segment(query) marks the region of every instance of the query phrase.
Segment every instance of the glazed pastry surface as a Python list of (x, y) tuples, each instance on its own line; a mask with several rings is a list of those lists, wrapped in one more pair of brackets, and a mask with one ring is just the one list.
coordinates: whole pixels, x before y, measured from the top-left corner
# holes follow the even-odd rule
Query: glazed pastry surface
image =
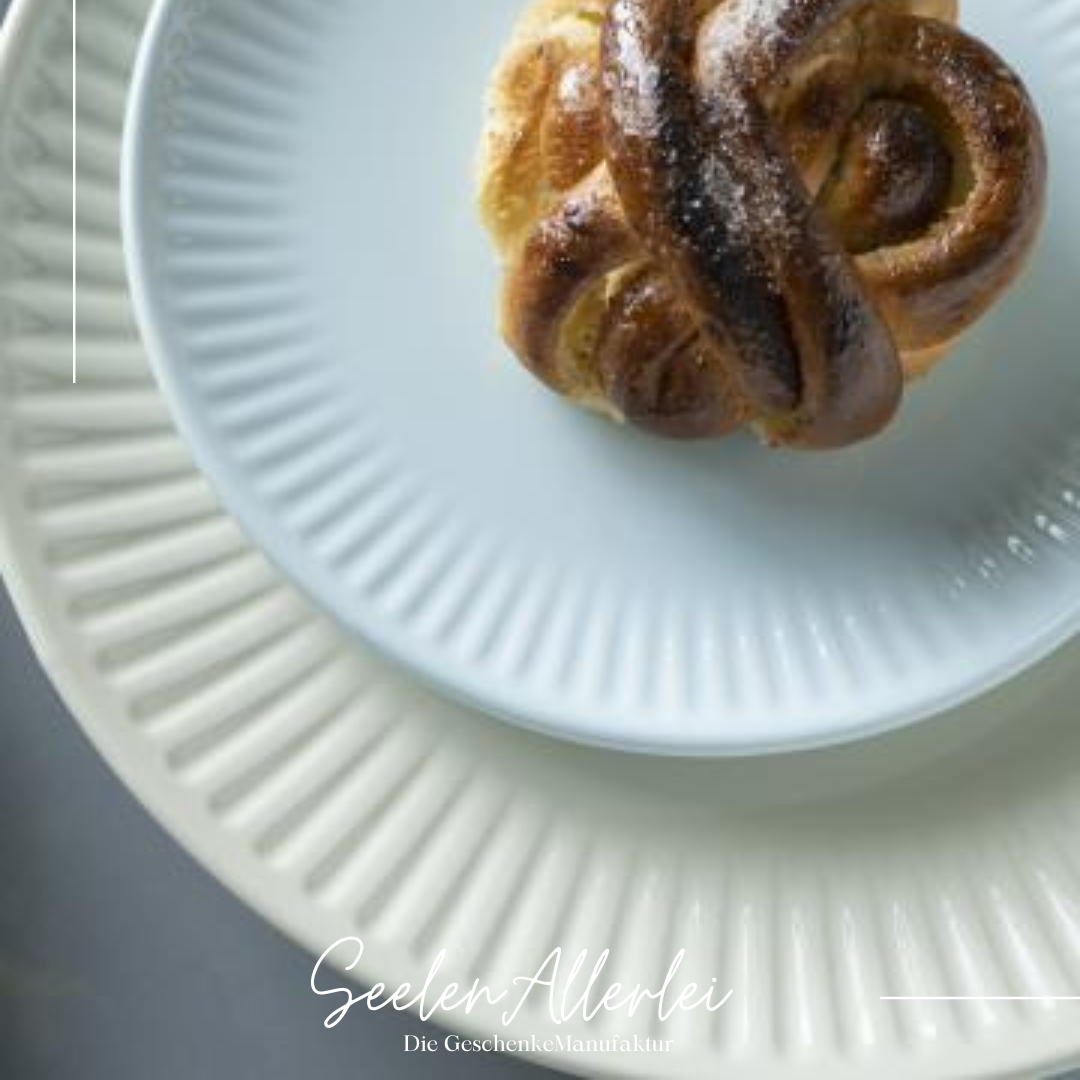
[(1037, 238), (1045, 201), (1047, 157), (1037, 112), (1019, 79), (991, 49), (958, 29), (952, 0), (533, 0), (493, 80), (481, 162), (480, 211), (505, 263), (502, 321), (505, 338), (524, 365), (560, 395), (657, 434), (678, 438), (713, 438), (751, 424), (771, 443), (810, 449), (840, 448), (876, 434), (894, 418), (906, 381), (929, 370), (1015, 279)]

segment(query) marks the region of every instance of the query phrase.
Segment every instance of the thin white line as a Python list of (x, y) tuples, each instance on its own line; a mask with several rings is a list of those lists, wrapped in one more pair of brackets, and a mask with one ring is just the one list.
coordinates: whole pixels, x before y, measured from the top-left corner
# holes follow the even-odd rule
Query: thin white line
[(78, 68), (77, 53), (78, 19), (77, 12), (78, 0), (72, 0), (72, 17), (73, 37), (72, 60), (72, 254), (73, 261), (72, 272), (72, 382), (77, 385), (78, 375), (78, 211), (77, 205), (78, 187), (77, 118), (78, 114)]
[(1062, 1002), (1080, 1002), (1080, 996), (884, 996), (879, 999), (886, 1002), (1041, 1002), (1045, 1003)]

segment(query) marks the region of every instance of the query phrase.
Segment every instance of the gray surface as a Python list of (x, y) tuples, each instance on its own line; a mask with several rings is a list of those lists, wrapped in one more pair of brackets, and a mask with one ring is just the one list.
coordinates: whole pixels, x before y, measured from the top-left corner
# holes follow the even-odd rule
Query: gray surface
[(403, 1080), (540, 1080), (555, 1073), (493, 1057), (403, 1054), (404, 1035), (434, 1030), (408, 1017), (353, 1011), (334, 1032), (321, 1027), (329, 1008), (308, 989), (313, 959), (283, 939), (224, 890), (151, 821), (92, 750), (45, 681), (0, 588), (0, 940), (0, 1080), (293, 1080), (308, 1076), (328, 1080), (387, 1077)]

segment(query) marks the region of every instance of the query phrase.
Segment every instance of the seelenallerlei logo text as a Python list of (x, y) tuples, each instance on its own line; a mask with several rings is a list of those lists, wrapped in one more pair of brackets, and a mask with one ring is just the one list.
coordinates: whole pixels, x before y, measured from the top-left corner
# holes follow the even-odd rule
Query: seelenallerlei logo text
[[(604, 986), (603, 973), (610, 957), (610, 949), (601, 953), (586, 976), (589, 953), (584, 949), (567, 968), (561, 948), (554, 948), (534, 975), (513, 978), (511, 986), (495, 990), (477, 980), (468, 988), (452, 982), (440, 988), (439, 973), (446, 958), (446, 950), (439, 952), (421, 988), (405, 983), (392, 990), (381, 983), (361, 994), (344, 987), (319, 988), (322, 965), (333, 955), (353, 957), (343, 970), (352, 971), (362, 959), (364, 945), (360, 938), (350, 937), (338, 940), (321, 955), (311, 975), (311, 991), (320, 996), (335, 996), (343, 1001), (324, 1021), (326, 1028), (334, 1028), (358, 1005), (376, 1012), (389, 1008), (398, 1012), (415, 1011), (426, 1022), (440, 1012), (451, 1013), (461, 1010), (470, 1015), (480, 1005), (503, 1006), (501, 1021), (504, 1027), (511, 1025), (534, 995), (545, 995), (551, 1020), (556, 1025), (582, 1020), (590, 1022), (602, 1013), (620, 1013), (633, 1018), (646, 1002), (654, 1003), (659, 1020), (664, 1023), (677, 1013), (704, 1009), (715, 1014), (729, 1002), (735, 991), (722, 992), (715, 977), (707, 987), (693, 982), (680, 982), (678, 975), (687, 954), (683, 949), (674, 958), (661, 987), (654, 989), (638, 984), (631, 988), (615, 982)], [(649, 1050), (667, 1048), (649, 1046)]]

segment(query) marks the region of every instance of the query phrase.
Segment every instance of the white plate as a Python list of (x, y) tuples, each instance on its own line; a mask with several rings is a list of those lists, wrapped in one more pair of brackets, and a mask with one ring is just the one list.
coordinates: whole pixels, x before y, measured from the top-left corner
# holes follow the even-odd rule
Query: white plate
[(349, 629), (459, 698), (564, 737), (652, 752), (729, 754), (806, 747), (869, 735), (946, 708), (1000, 683), (1060, 644), (1080, 626), (1080, 311), (1073, 294), (1080, 267), (1080, 204), (1070, 193), (1080, 168), (1075, 109), (1080, 37), (1059, 32), (1073, 6), (1024, 0), (970, 2), (966, 20), (1026, 73), (1047, 119), (1058, 193), (1033, 271), (936, 378), (912, 392), (901, 423), (876, 444), (825, 459), (768, 452), (749, 440), (680, 448), (618, 430), (549, 398), (505, 353), (495, 334), (495, 268), (473, 206), (472, 171), (485, 81), (522, 1), (404, 5), (327, 0), (297, 13), (293, 0), (169, 0), (162, 6), (142, 48), (125, 150), (129, 266), (144, 335), (175, 412), (202, 465), (248, 532), (305, 591)]
[[(192, 466), (154, 385), (132, 323), (119, 238), (116, 175), (123, 101), (146, 0), (79, 0), (81, 383), (70, 385), (70, 6), (66, 0), (19, 0), (4, 33), (0, 89), (0, 499), (0, 566), (51, 674), (102, 753), (168, 828), (225, 883), (315, 954), (345, 934), (360, 934), (368, 948), (354, 975), (369, 982), (422, 981), (437, 947), (447, 947), (446, 976), (465, 984), (533, 971), (552, 944), (612, 948), (621, 974), (650, 979), (678, 941), (689, 949), (694, 968), (735, 987), (734, 1003), (714, 1022), (699, 1014), (671, 1031), (678, 1051), (664, 1061), (664, 1077), (743, 1080), (967, 1080), (1033, 1076), (1080, 1061), (1078, 1006), (1012, 1002), (905, 1005), (878, 1000), (892, 994), (1080, 994), (1080, 649), (1074, 648), (986, 704), (881, 740), (815, 755), (733, 763), (648, 761), (553, 744), (441, 702), (414, 687), (311, 609), (245, 542)], [(569, 1053), (548, 1060), (585, 1075), (656, 1077), (654, 1059)], [(506, 1037), (552, 1034), (542, 1014), (524, 1014)], [(445, 1017), (473, 1035), (502, 1030), (490, 1015)], [(1060, 27), (1077, 26), (1072, 1), (1057, 8)], [(561, 1035), (602, 1037), (603, 1027), (568, 1026)]]

